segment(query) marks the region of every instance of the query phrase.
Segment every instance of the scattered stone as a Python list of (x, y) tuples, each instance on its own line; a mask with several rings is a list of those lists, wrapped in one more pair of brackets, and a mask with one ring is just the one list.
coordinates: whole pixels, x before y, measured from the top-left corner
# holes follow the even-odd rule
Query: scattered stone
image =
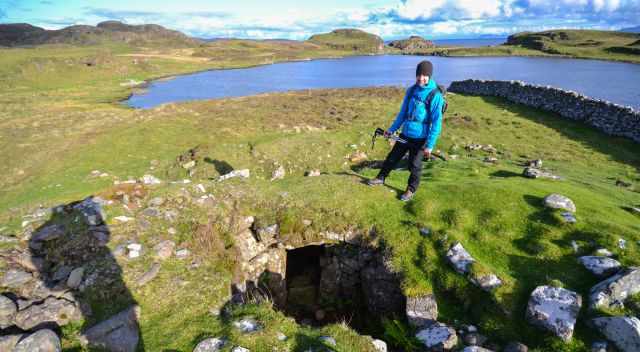
[(158, 274), (160, 270), (161, 266), (159, 263), (154, 263), (149, 270), (142, 275), (136, 282), (137, 286), (143, 286), (155, 278)]
[(60, 352), (62, 349), (59, 337), (50, 329), (42, 329), (30, 335), (18, 343), (11, 352)]
[(165, 260), (169, 258), (173, 255), (174, 250), (176, 246), (175, 242), (174, 242), (170, 240), (166, 240), (159, 243), (155, 246), (154, 245), (154, 250), (156, 253), (156, 257), (161, 260)]
[(172, 235), (172, 236), (177, 234), (177, 230), (175, 228), (171, 227), (166, 231), (171, 235)]
[(221, 339), (217, 338), (208, 338), (198, 343), (198, 344), (193, 351), (194, 352), (217, 352), (221, 350), (224, 346), (225, 345), (225, 341)]
[(480, 144), (473, 144), (473, 143), (465, 146), (465, 149), (469, 151), (473, 151), (482, 149), (484, 147)]
[(321, 171), (317, 169), (315, 169), (313, 170), (307, 171), (305, 174), (305, 176), (310, 177), (316, 177), (321, 175)]
[(509, 342), (505, 347), (504, 352), (528, 352), (528, 347), (525, 345), (519, 342)]
[(423, 227), (419, 229), (419, 231), (421, 235), (426, 237), (430, 235), (431, 231), (429, 228)]
[(198, 184), (197, 186), (196, 184), (196, 189), (201, 193), (206, 193), (206, 189), (203, 184)]
[(128, 352), (135, 352), (139, 341), (139, 335), (138, 320), (140, 313), (140, 308), (137, 306), (132, 306), (108, 319), (97, 324), (90, 328), (81, 335), (80, 339), (81, 345), (97, 348), (101, 348), (109, 351)]
[(188, 162), (181, 165), (183, 168), (188, 170), (194, 168), (196, 165), (196, 161), (194, 160), (192, 160)]
[(632, 267), (623, 270), (610, 278), (595, 285), (590, 291), (590, 307), (593, 309), (601, 307), (606, 308), (624, 308), (624, 302), (627, 298), (640, 292), (640, 268)]
[(260, 325), (255, 319), (251, 318), (243, 318), (243, 319), (233, 322), (233, 325), (243, 333), (250, 333), (258, 331), (262, 329)]
[(544, 198), (544, 205), (549, 208), (556, 209), (560, 209), (572, 212), (576, 211), (575, 205), (572, 200), (566, 197), (559, 194), (551, 194)]
[(286, 341), (288, 338), (284, 333), (280, 332), (278, 332), (276, 336), (279, 341)]
[(13, 321), (17, 312), (17, 307), (15, 303), (9, 298), (3, 295), (0, 295), (0, 329), (5, 329), (8, 327), (13, 325)]
[(329, 336), (320, 336), (319, 339), (322, 342), (331, 346), (337, 346), (337, 342), (336, 341), (333, 337)]
[(578, 253), (580, 249), (580, 247), (576, 241), (574, 240), (572, 240), (571, 243), (572, 248), (576, 254), (577, 253)]
[(406, 313), (409, 324), (417, 328), (421, 328), (436, 322), (438, 315), (438, 308), (435, 296), (431, 294), (415, 297), (407, 297), (406, 304)]
[(147, 208), (142, 211), (142, 214), (147, 217), (156, 217), (160, 216), (160, 211), (156, 208), (155, 208), (149, 207), (151, 208)]
[(607, 352), (608, 344), (606, 341), (597, 341), (593, 343), (591, 348), (591, 352)]
[(577, 220), (574, 214), (570, 212), (562, 212), (560, 215), (566, 223), (574, 224), (577, 223)]
[(490, 144), (489, 145), (483, 146), (481, 147), (482, 151), (494, 154), (497, 153), (497, 149)]
[(152, 207), (157, 207), (163, 205), (165, 201), (165, 199), (161, 197), (153, 197), (148, 203), (149, 206)]
[(84, 274), (84, 269), (83, 267), (79, 267), (73, 270), (72, 270), (68, 277), (67, 282), (67, 286), (72, 289), (77, 289), (80, 285), (82, 281)]
[(619, 249), (623, 249), (622, 250), (626, 249), (626, 242), (627, 244), (626, 240), (622, 239), (619, 239), (618, 241), (618, 245)]
[(457, 272), (461, 274), (465, 274), (469, 272), (469, 267), (475, 260), (471, 256), (461, 244), (460, 242), (456, 242), (448, 251), (446, 255), (448, 260), (454, 267)]
[(462, 352), (493, 352), (492, 350), (486, 349), (482, 347), (476, 346), (468, 346), (463, 349)]
[(628, 188), (632, 186), (633, 185), (629, 182), (628, 182), (621, 180), (617, 179), (615, 185), (619, 187)]
[(281, 164), (279, 167), (274, 170), (272, 174), (271, 181), (282, 179), (284, 178), (286, 173), (284, 168)]
[(124, 216), (118, 216), (113, 218), (115, 219), (113, 220), (124, 223), (134, 220), (135, 219), (130, 217)]
[(9, 269), (5, 274), (0, 282), (0, 286), (9, 288), (16, 289), (30, 282), (34, 279), (31, 274), (25, 271), (17, 269)]
[(234, 347), (231, 351), (232, 352), (250, 352), (250, 350), (246, 348), (239, 346)]
[(458, 339), (454, 329), (441, 323), (437, 323), (433, 325), (421, 330), (416, 334), (416, 338), (422, 342), (427, 348), (437, 348), (447, 350), (449, 350), (456, 346)]
[(622, 352), (635, 352), (640, 351), (640, 320), (635, 317), (603, 317), (599, 318), (591, 319), (591, 324), (603, 335), (610, 341)]
[(613, 256), (613, 253), (607, 249), (605, 248), (598, 248), (595, 252), (596, 255), (599, 256), (609, 257)]
[(355, 163), (359, 163), (364, 161), (368, 159), (368, 158), (367, 154), (362, 151), (357, 151), (353, 153), (349, 156), (349, 158), (350, 162)]
[(161, 180), (152, 175), (147, 175), (149, 174), (145, 175), (144, 175), (141, 180), (143, 184), (148, 185), (155, 185), (160, 184), (163, 182)]
[(223, 181), (232, 178), (238, 177), (245, 178), (249, 178), (250, 176), (250, 171), (247, 169), (243, 169), (241, 170), (234, 170), (226, 174), (219, 177), (217, 181)]
[(481, 276), (471, 278), (471, 281), (483, 290), (489, 292), (501, 286), (504, 283), (494, 274), (485, 274)]
[(534, 325), (541, 327), (552, 332), (566, 342), (571, 340), (573, 333), (576, 320), (582, 304), (582, 299), (580, 295), (574, 292), (562, 288), (547, 286), (538, 286), (532, 293), (528, 303), (526, 315), (527, 320)]
[(498, 162), (498, 159), (495, 157), (488, 157), (490, 156), (486, 157), (482, 160), (486, 163), (490, 163), (494, 164)]
[(176, 252), (176, 257), (179, 259), (183, 259), (187, 258), (190, 254), (190, 251), (187, 249), (181, 249)]
[(534, 159), (536, 160), (531, 160), (526, 163), (527, 166), (534, 168), (538, 168), (538, 169), (542, 167), (542, 163), (543, 163), (541, 159)]
[(613, 259), (607, 257), (591, 256), (583, 256), (578, 259), (581, 264), (585, 266), (585, 268), (591, 272), (595, 275), (601, 277), (606, 277), (616, 273), (621, 267), (621, 263)]
[(372, 343), (374, 347), (374, 349), (378, 352), (387, 352), (388, 350), (386, 342), (382, 340), (377, 339), (373, 339)]
[(268, 242), (274, 239), (277, 235), (279, 231), (279, 226), (276, 224), (274, 224), (263, 228), (259, 228), (256, 232), (259, 241), (264, 242)]
[(50, 297), (40, 304), (34, 304), (25, 309), (19, 311), (15, 317), (15, 325), (24, 330), (29, 330), (43, 323), (55, 323), (59, 326), (63, 326), (72, 321), (78, 320), (82, 318), (82, 314), (79, 308), (73, 303), (63, 298), (59, 299), (54, 297)]

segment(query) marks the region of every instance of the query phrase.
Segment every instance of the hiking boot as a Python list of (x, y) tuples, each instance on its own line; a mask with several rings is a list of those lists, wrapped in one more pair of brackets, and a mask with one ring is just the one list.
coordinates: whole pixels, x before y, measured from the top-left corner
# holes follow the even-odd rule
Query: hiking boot
[(367, 181), (367, 185), (371, 186), (380, 185), (384, 184), (384, 179), (376, 177), (376, 178), (371, 179)]
[(410, 190), (407, 190), (406, 192), (401, 195), (400, 200), (405, 202), (410, 200), (413, 198), (414, 194), (414, 192)]

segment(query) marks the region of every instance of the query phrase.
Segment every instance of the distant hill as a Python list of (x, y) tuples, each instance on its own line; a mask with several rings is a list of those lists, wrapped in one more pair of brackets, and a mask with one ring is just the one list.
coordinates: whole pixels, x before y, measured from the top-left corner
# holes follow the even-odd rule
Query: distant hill
[(387, 46), (398, 49), (404, 52), (409, 53), (423, 50), (425, 49), (434, 48), (435, 44), (431, 41), (419, 36), (411, 36), (410, 38), (401, 40), (397, 40), (391, 41)]
[(384, 42), (379, 36), (356, 29), (338, 29), (328, 33), (312, 35), (307, 41), (317, 44), (326, 45), (334, 49), (343, 50), (352, 50), (371, 53), (381, 53), (384, 49)]
[(640, 26), (634, 26), (636, 27), (632, 27), (620, 29), (621, 32), (640, 33)]
[(511, 46), (520, 46), (526, 48), (540, 51), (551, 54), (557, 54), (574, 56), (579, 57), (591, 57), (596, 58), (601, 57), (606, 59), (608, 54), (613, 53), (631, 55), (640, 55), (640, 51), (638, 47), (638, 40), (640, 40), (640, 35), (633, 33), (617, 31), (573, 30), (552, 30), (541, 32), (524, 32), (515, 34), (508, 37), (506, 45)]
[(201, 41), (190, 37), (178, 31), (170, 30), (156, 24), (130, 25), (115, 21), (100, 22), (97, 26), (81, 25), (76, 25), (57, 30), (49, 30), (23, 23), (13, 24), (0, 24), (0, 45), (12, 47), (17, 46), (26, 46), (48, 44), (92, 45), (112, 42), (143, 46), (171, 45), (173, 47), (182, 47), (199, 45)]

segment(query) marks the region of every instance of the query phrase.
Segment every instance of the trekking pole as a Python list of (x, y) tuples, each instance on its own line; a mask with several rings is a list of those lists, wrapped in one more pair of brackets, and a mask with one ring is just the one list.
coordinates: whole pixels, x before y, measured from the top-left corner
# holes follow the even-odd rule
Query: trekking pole
[(383, 136), (385, 139), (390, 140), (388, 139), (404, 144), (408, 143), (407, 141), (397, 136), (393, 135), (386, 136), (384, 135), (385, 131), (384, 130), (380, 128), (376, 128), (376, 129), (372, 137), (372, 149), (374, 149), (376, 138), (379, 136)]

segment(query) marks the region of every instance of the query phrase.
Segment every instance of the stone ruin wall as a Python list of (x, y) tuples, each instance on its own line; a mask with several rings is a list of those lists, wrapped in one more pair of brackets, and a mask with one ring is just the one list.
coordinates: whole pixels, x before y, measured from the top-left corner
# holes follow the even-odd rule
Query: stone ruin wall
[(474, 95), (493, 96), (501, 97), (513, 102), (555, 113), (565, 118), (585, 123), (609, 135), (628, 138), (636, 142), (640, 142), (640, 112), (628, 107), (617, 105), (607, 101), (593, 99), (575, 92), (546, 86), (540, 86), (527, 84), (521, 81), (507, 81), (473, 80), (468, 80), (452, 82), (448, 90), (452, 92)]

